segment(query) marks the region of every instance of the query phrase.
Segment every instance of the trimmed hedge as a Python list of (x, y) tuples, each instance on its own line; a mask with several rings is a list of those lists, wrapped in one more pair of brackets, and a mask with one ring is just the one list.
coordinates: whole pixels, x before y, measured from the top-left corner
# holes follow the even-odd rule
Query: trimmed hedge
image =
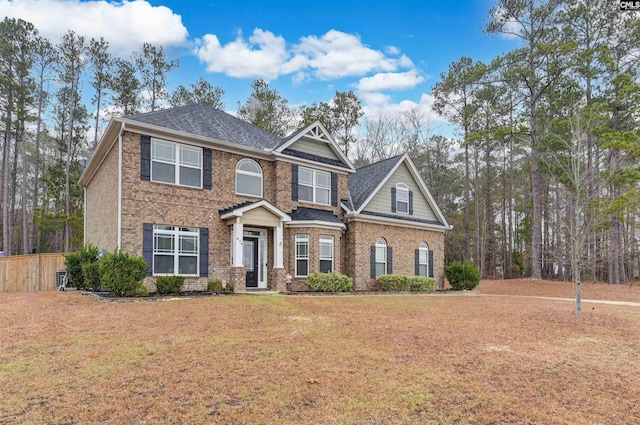
[(393, 274), (389, 275), (383, 275), (376, 278), (376, 285), (380, 291), (414, 292), (434, 292), (436, 287), (436, 282), (434, 278), (419, 276), (413, 276)]
[(160, 276), (156, 278), (156, 289), (158, 294), (177, 294), (181, 292), (185, 281), (185, 276)]
[(101, 278), (100, 267), (99, 263), (95, 262), (88, 263), (82, 264), (82, 269), (84, 280), (84, 284), (86, 288), (90, 289), (95, 292), (100, 291), (101, 287)]
[(233, 293), (233, 288), (228, 282), (224, 288), (220, 280), (215, 280), (217, 281), (212, 281), (208, 282), (207, 288), (208, 292), (219, 293)]
[(314, 273), (308, 276), (307, 284), (312, 292), (348, 292), (352, 291), (353, 285), (352, 279), (345, 275), (335, 272), (329, 273)]
[(101, 283), (104, 290), (111, 292), (117, 296), (139, 296), (148, 295), (148, 291), (142, 283), (147, 273), (148, 267), (144, 258), (137, 256), (132, 256), (119, 250), (106, 255), (100, 263), (100, 272), (102, 275)]
[(480, 283), (480, 273), (477, 267), (473, 263), (469, 262), (459, 263), (461, 262), (455, 262), (445, 267), (445, 274), (453, 290), (472, 290)]
[(86, 289), (89, 285), (85, 283), (85, 281), (82, 266), (88, 263), (97, 263), (98, 261), (99, 252), (98, 248), (88, 243), (87, 245), (78, 250), (75, 253), (65, 254), (65, 268), (66, 268), (69, 286), (75, 287), (79, 289)]

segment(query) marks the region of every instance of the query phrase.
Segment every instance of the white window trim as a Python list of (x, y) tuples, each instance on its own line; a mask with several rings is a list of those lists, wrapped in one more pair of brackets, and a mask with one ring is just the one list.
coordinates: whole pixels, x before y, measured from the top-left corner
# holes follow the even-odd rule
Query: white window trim
[[(308, 277), (309, 273), (309, 258), (310, 248), (309, 239), (309, 235), (305, 234), (295, 234), (294, 252), (295, 264), (294, 263), (295, 273), (295, 277)], [(307, 264), (307, 275), (302, 275), (298, 274), (298, 261), (306, 260)], [(307, 247), (307, 256), (298, 256), (298, 243), (306, 243)]]
[[(331, 261), (331, 266), (329, 272), (334, 272), (334, 237), (327, 235), (319, 235), (319, 258), (318, 267), (319, 265), (318, 271), (320, 271), (320, 261)], [(323, 244), (330, 245), (331, 249), (330, 257), (324, 257), (322, 254), (322, 248), (321, 248)]]
[[(155, 273), (155, 269), (153, 272), (153, 276), (172, 276), (176, 275), (185, 276), (199, 276), (199, 255), (200, 257), (199, 249), (199, 228), (194, 231), (179, 230), (183, 227), (177, 226), (170, 226), (174, 230), (160, 229), (158, 225), (154, 225), (153, 230), (153, 249), (152, 268), (155, 264), (155, 255), (161, 255), (165, 256), (172, 255), (174, 258), (174, 273)], [(177, 273), (179, 270), (179, 258), (182, 256), (191, 256), (196, 258), (196, 274), (183, 274)], [(172, 253), (162, 252), (158, 252), (156, 245), (156, 236), (158, 234), (171, 236), (174, 241), (174, 250)], [(186, 235), (195, 237), (195, 254), (191, 253), (181, 253), (179, 245), (181, 235)]]
[[(403, 214), (409, 214), (409, 189), (407, 185), (403, 183), (398, 183), (396, 186), (396, 213)], [(406, 211), (400, 211), (399, 207), (398, 207), (400, 203), (406, 204)], [(404, 194), (406, 200), (400, 200), (400, 193)]]
[[(158, 183), (174, 185), (191, 188), (198, 188), (202, 189), (203, 185), (203, 152), (202, 148), (192, 146), (155, 138), (151, 138), (150, 172), (150, 181)], [(153, 179), (153, 162), (168, 164), (174, 166), (174, 182), (166, 182)], [(174, 146), (175, 158), (173, 162), (161, 159), (155, 159), (153, 155), (153, 145), (158, 142), (159, 142)], [(200, 185), (198, 186), (182, 184), (180, 182), (180, 168), (182, 167), (200, 170)], [(200, 158), (200, 166), (198, 167), (187, 164), (182, 164), (182, 148), (184, 147), (195, 150), (199, 150)]]
[[(376, 252), (374, 266), (377, 271), (377, 264), (384, 264), (384, 273), (382, 274), (387, 274), (387, 267), (388, 263), (387, 252), (387, 243), (385, 239), (383, 238), (379, 238), (376, 240), (375, 247)], [(378, 248), (384, 248), (383, 253), (384, 257), (384, 261), (379, 262), (378, 260), (377, 262), (377, 254)], [(376, 274), (376, 277), (381, 276)]]
[[(298, 202), (313, 203), (321, 205), (331, 205), (331, 172), (323, 171), (301, 166), (298, 166), (298, 186), (312, 187), (312, 200), (302, 200), (298, 194)], [(304, 183), (302, 183), (299, 177), (302, 169), (312, 172), (312, 181), (311, 185)], [(324, 189), (328, 190), (328, 203), (317, 202), (316, 190), (318, 189)], [(318, 185), (317, 178), (318, 174), (324, 174), (328, 175), (328, 186), (326, 187)]]
[[(235, 193), (239, 195), (253, 197), (263, 198), (263, 176), (262, 169), (258, 163), (254, 160), (246, 158), (238, 161), (236, 168), (235, 189)], [(246, 193), (239, 191), (238, 186), (238, 181), (237, 174), (242, 174), (246, 175), (260, 178), (260, 194), (258, 195)], [(240, 169), (241, 164), (248, 162), (255, 164), (260, 171), (259, 173), (256, 173)]]
[[(418, 261), (418, 269), (420, 269), (420, 266), (425, 266), (426, 270), (425, 277), (429, 277), (429, 261), (428, 254), (429, 250), (428, 245), (426, 242), (421, 242), (421, 243), (418, 249), (419, 250)], [(425, 263), (422, 263), (420, 259), (421, 258), (423, 253), (425, 258)]]

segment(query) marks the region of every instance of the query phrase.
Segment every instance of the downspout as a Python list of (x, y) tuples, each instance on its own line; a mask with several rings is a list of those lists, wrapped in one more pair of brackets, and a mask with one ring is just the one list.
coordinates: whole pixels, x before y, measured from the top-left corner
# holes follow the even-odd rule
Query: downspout
[(122, 161), (123, 157), (123, 142), (122, 135), (124, 131), (126, 123), (122, 122), (120, 131), (118, 137), (118, 196), (117, 219), (117, 248), (121, 251), (122, 227), (122, 169), (123, 165)]
[(83, 246), (86, 246), (87, 242), (87, 191), (86, 186), (83, 186)]

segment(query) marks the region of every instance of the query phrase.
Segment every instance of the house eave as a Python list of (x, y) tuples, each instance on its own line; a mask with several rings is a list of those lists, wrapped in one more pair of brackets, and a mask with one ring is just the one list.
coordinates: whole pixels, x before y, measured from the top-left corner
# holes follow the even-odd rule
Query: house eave
[(313, 167), (313, 168), (331, 172), (337, 172), (345, 174), (351, 173), (355, 173), (355, 168), (341, 167), (335, 166), (301, 158), (289, 155), (274, 151), (273, 154), (277, 159), (283, 162), (298, 164), (308, 165)]
[(440, 225), (406, 220), (386, 217), (382, 217), (364, 214), (354, 213), (350, 213), (346, 215), (347, 222), (363, 222), (377, 224), (383, 224), (401, 227), (414, 228), (444, 232), (452, 230), (454, 226)]
[(316, 220), (300, 220), (296, 221), (292, 221), (286, 224), (285, 227), (290, 228), (306, 228), (310, 227), (315, 228), (336, 229), (345, 230), (347, 226), (343, 223), (331, 222)]

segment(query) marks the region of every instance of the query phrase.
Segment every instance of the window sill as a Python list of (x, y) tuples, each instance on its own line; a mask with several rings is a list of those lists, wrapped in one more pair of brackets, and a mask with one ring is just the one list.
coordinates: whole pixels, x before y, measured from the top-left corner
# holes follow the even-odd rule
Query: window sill
[(194, 186), (171, 183), (158, 181), (150, 180), (148, 181), (151, 183), (163, 185), (175, 187), (185, 188), (190, 189), (199, 190), (203, 190), (203, 186), (198, 187)]

